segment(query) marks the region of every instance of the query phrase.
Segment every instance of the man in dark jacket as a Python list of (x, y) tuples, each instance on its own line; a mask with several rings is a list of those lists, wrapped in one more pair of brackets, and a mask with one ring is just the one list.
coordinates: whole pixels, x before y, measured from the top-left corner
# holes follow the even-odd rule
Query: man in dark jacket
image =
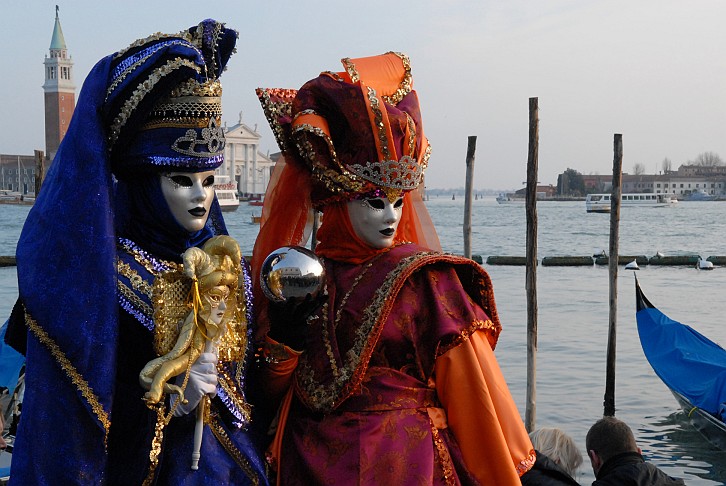
[(637, 445), (632, 431), (627, 424), (613, 417), (604, 417), (596, 422), (589, 430), (586, 437), (586, 447), (596, 478), (591, 486), (605, 486), (609, 485), (626, 486), (662, 486), (681, 485), (685, 484), (683, 480), (670, 477), (655, 466), (645, 461), (641, 454), (641, 450)]

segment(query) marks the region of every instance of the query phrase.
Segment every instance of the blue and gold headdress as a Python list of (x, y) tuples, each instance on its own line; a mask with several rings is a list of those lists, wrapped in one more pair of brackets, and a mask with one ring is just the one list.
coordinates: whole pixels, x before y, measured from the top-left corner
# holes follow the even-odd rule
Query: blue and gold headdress
[(221, 86), (219, 78), (234, 50), (237, 33), (220, 23), (208, 20), (191, 29), (170, 36), (157, 34), (133, 44), (127, 49), (113, 56), (111, 63), (111, 75), (105, 97), (104, 115), (107, 126), (107, 141), (114, 172), (122, 178), (140, 169), (165, 170), (173, 169), (189, 171), (214, 169), (222, 164), (224, 149), (224, 132), (222, 127)]

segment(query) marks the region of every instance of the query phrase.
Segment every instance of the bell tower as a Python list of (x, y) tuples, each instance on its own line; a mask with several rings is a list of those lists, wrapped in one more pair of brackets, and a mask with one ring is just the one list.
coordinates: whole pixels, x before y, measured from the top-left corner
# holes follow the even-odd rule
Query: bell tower
[(52, 161), (66, 132), (75, 107), (75, 86), (73, 82), (73, 61), (68, 55), (66, 45), (58, 15), (58, 6), (56, 5), (55, 23), (49, 51), (44, 60), (45, 72), (45, 81), (43, 86), (45, 101), (45, 141), (46, 159)]

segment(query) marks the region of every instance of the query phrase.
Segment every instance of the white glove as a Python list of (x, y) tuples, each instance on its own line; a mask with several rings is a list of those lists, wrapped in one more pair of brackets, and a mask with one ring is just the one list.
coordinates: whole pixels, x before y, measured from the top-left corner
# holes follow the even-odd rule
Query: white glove
[[(180, 417), (194, 411), (204, 395), (208, 395), (212, 397), (216, 396), (218, 379), (217, 376), (217, 362), (218, 358), (215, 352), (206, 352), (201, 354), (196, 361), (192, 364), (186, 388), (184, 394), (187, 403), (180, 402), (174, 411), (174, 417)], [(177, 385), (181, 386), (184, 378), (184, 374), (180, 374), (176, 379)], [(178, 395), (173, 395), (171, 402), (172, 408), (178, 399)]]

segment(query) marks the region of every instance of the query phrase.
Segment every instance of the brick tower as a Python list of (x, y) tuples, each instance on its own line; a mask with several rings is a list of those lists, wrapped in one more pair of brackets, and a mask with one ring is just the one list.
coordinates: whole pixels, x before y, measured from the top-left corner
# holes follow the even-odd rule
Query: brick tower
[(46, 55), (44, 63), (45, 69), (45, 82), (43, 86), (45, 101), (45, 141), (46, 159), (52, 161), (66, 132), (75, 107), (75, 86), (73, 82), (73, 62), (67, 53), (67, 49), (58, 15), (58, 6), (56, 6), (56, 12), (54, 29), (48, 55)]

